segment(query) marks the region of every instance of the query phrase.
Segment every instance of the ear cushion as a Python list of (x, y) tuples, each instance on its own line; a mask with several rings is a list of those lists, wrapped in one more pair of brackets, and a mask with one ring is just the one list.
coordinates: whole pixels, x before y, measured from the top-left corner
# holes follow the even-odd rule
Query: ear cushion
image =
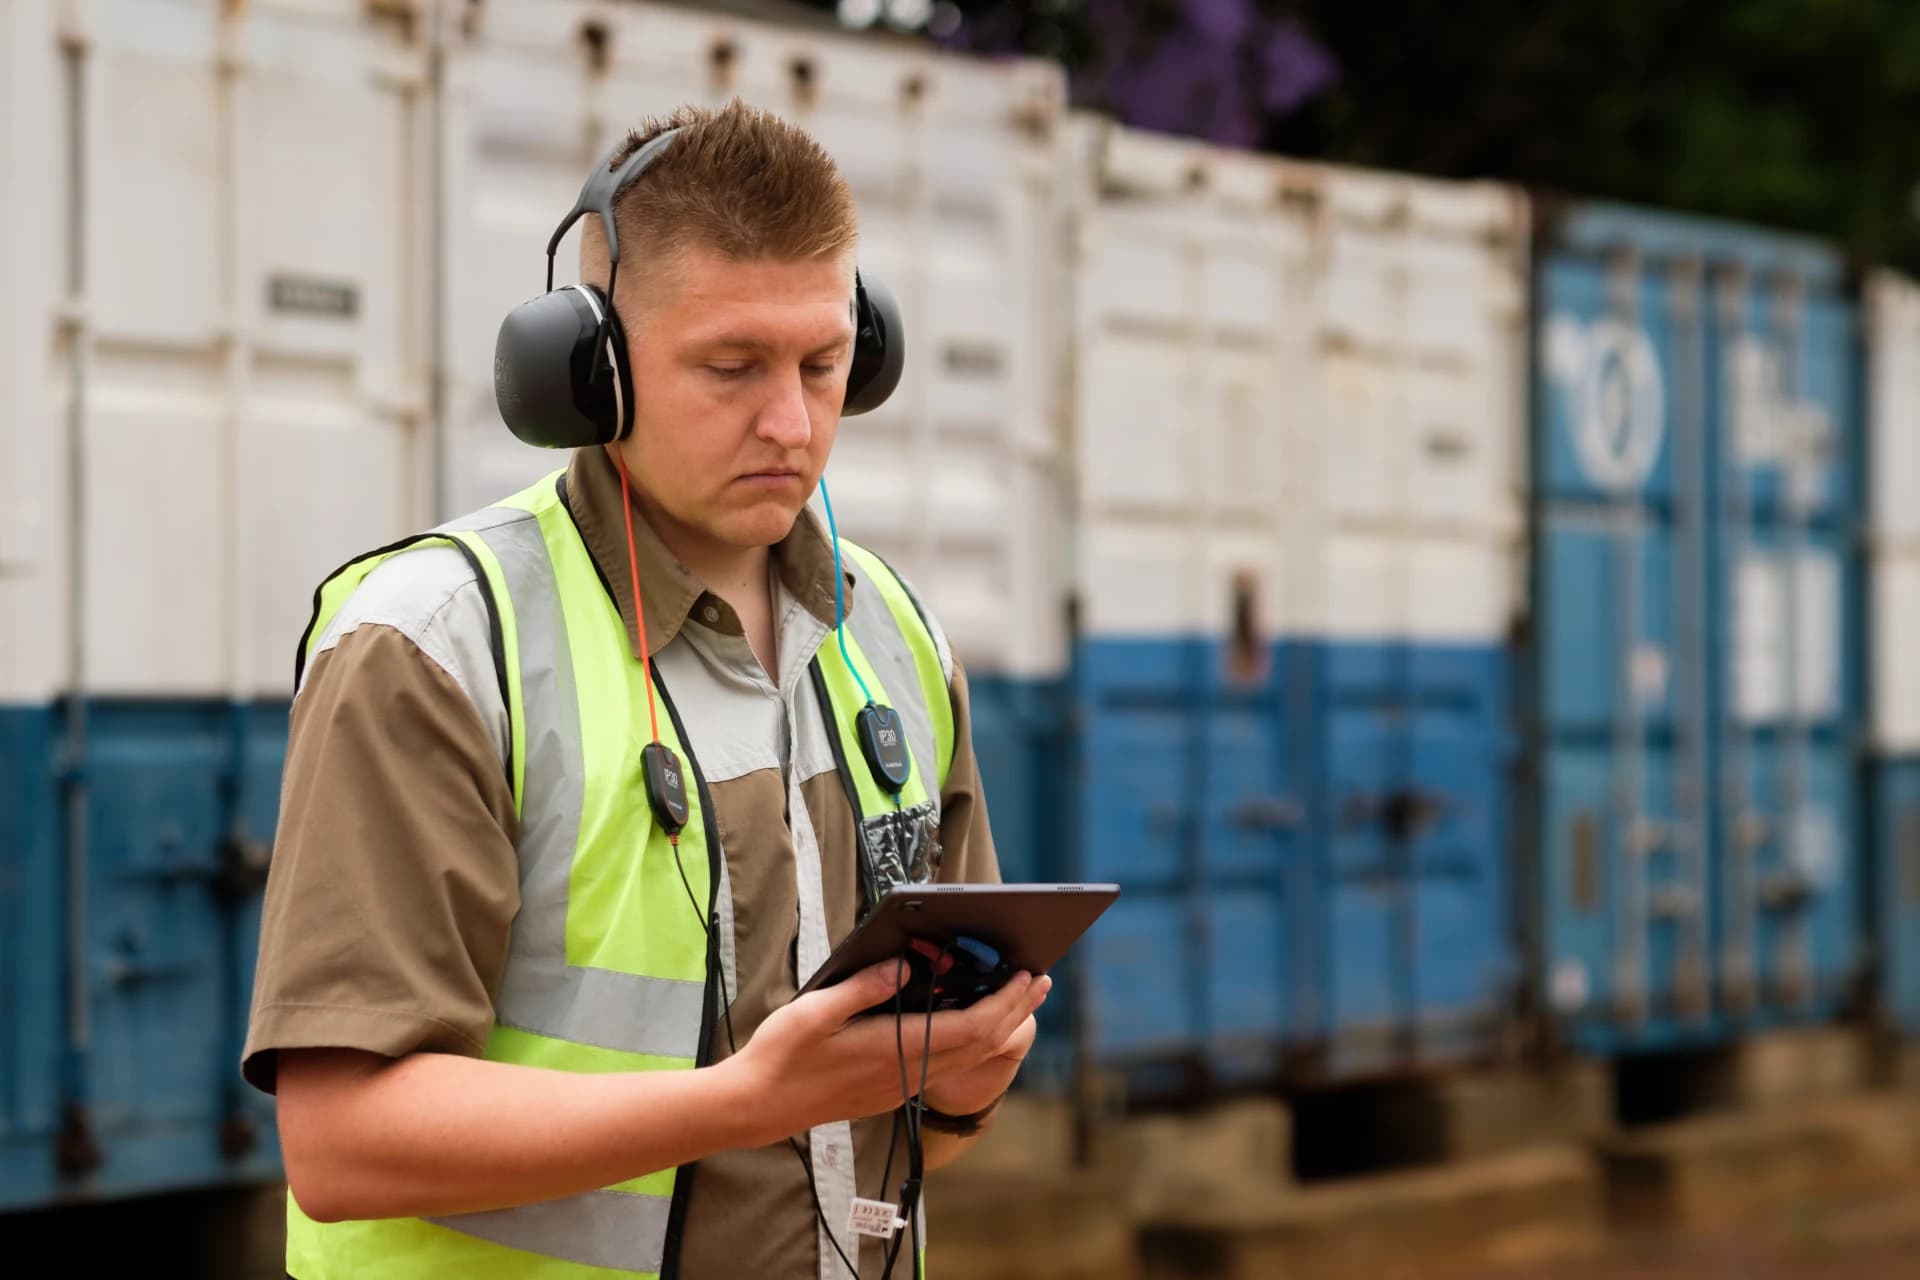
[(899, 383), (904, 365), (904, 333), (899, 309), (889, 289), (874, 277), (856, 274), (856, 339), (841, 416), (853, 416), (873, 411), (888, 399)]
[(617, 316), (601, 292), (589, 285), (570, 285), (522, 303), (504, 318), (497, 338), (494, 372), (496, 404), (509, 429), (522, 441), (541, 448), (566, 449), (609, 443), (622, 438), (631, 427), (633, 392), (625, 337)]

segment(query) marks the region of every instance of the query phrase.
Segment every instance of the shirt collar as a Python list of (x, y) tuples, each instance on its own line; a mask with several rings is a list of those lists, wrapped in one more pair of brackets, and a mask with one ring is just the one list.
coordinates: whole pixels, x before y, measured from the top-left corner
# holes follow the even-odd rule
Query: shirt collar
[[(640, 654), (618, 471), (604, 446), (576, 449), (564, 476), (569, 510), (623, 620), (636, 658)], [(744, 632), (736, 612), (666, 547), (635, 506), (633, 523), (634, 553), (644, 600), (647, 642), (656, 653), (671, 643), (691, 616), (714, 630), (737, 635)], [(826, 626), (833, 627), (836, 617), (833, 546), (829, 535), (811, 508), (803, 508), (788, 535), (770, 549), (772, 565), (789, 593)], [(850, 574), (845, 586), (850, 610), (852, 583)]]

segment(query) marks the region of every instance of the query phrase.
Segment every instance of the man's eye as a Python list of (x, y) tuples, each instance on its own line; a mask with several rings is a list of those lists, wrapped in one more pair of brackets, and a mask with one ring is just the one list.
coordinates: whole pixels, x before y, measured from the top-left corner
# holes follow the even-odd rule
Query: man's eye
[(739, 365), (734, 366), (716, 365), (709, 365), (708, 369), (716, 376), (725, 380), (733, 380), (743, 376), (750, 371), (751, 366)]
[(803, 370), (809, 377), (822, 377), (831, 375), (836, 370), (836, 365), (831, 363), (825, 364), (808, 364), (803, 366)]

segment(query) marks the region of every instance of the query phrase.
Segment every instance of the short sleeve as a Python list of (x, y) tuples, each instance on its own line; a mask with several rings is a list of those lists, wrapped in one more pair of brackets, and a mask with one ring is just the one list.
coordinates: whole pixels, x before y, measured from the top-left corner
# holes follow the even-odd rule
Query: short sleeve
[(367, 620), (335, 638), (310, 664), (293, 706), (277, 830), (266, 889), (243, 1076), (261, 1091), (274, 1092), (278, 1051), (320, 1047), (354, 1048), (394, 1057), (420, 1051), (479, 1055), (486, 1044), (518, 899), (517, 822), (497, 735), (456, 674), (397, 626)]

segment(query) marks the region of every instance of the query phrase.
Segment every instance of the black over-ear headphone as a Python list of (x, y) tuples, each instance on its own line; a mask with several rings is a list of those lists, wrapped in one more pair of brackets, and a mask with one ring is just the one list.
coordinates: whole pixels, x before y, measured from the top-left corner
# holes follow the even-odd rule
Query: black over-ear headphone
[[(613, 208), (615, 198), (663, 152), (678, 130), (672, 129), (652, 138), (615, 170), (611, 152), (589, 176), (575, 205), (549, 239), (546, 292), (518, 306), (503, 321), (497, 338), (494, 369), (496, 404), (507, 425), (520, 440), (544, 448), (570, 449), (609, 443), (625, 438), (632, 428), (634, 391), (625, 336), (612, 302), (621, 255)], [(854, 306), (855, 342), (842, 412), (843, 417), (871, 412), (885, 402), (899, 382), (904, 362), (904, 337), (898, 308), (890, 292), (879, 282), (856, 271)], [(607, 291), (583, 283), (553, 289), (554, 257), (561, 238), (584, 214), (600, 215), (612, 265)]]

